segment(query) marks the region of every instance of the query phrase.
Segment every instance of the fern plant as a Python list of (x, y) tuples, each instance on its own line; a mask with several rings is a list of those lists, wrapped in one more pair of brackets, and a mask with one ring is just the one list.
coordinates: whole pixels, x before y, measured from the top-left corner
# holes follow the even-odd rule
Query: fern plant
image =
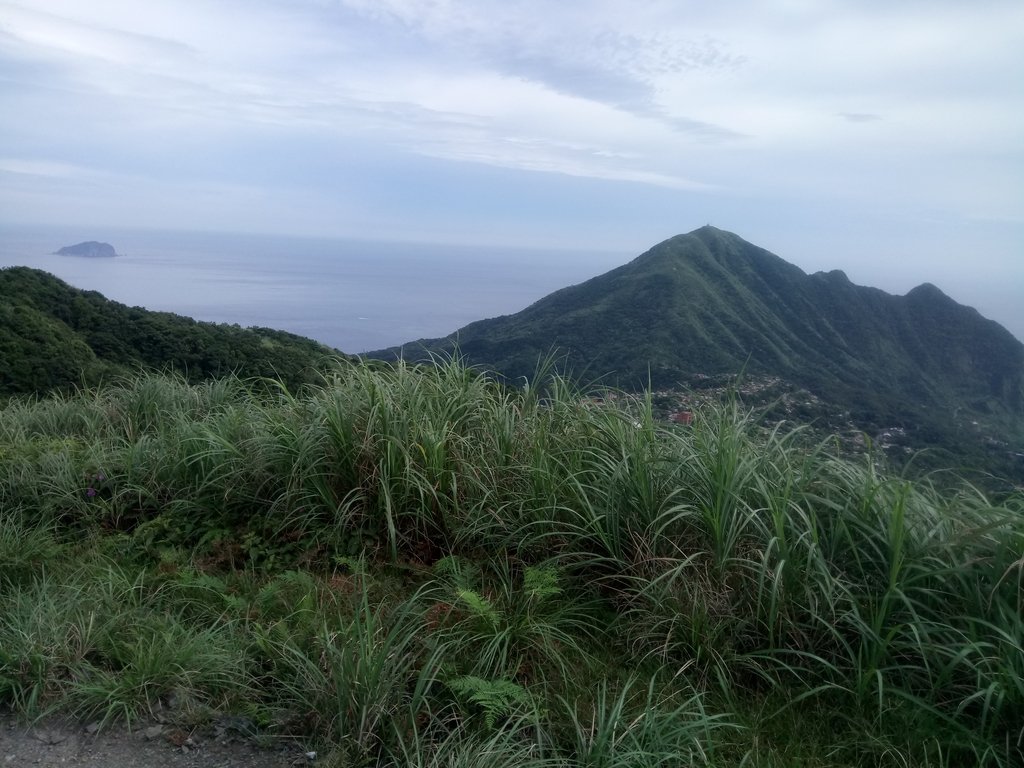
[(492, 628), (497, 628), (502, 622), (502, 613), (495, 608), (490, 601), (476, 591), (469, 589), (460, 589), (457, 593), (459, 599), (463, 606), (469, 610), (473, 617), (481, 620)]
[(446, 681), (447, 687), (458, 696), (477, 706), (481, 710), (485, 727), (489, 730), (495, 729), (498, 719), (507, 718), (520, 708), (532, 710), (533, 706), (532, 698), (527, 690), (513, 681), (507, 679), (487, 680), (476, 676), (466, 675)]
[(529, 599), (537, 603), (559, 596), (563, 590), (559, 583), (559, 573), (557, 569), (551, 566), (527, 566), (524, 571), (523, 580), (523, 588)]

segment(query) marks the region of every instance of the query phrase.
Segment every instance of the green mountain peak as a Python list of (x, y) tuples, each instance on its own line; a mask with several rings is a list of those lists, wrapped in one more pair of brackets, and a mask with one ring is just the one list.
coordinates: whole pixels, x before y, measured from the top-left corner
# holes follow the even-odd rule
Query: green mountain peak
[(943, 425), (944, 413), (975, 413), (1015, 434), (1024, 434), (1024, 346), (1005, 329), (926, 283), (902, 297), (852, 283), (840, 270), (810, 274), (730, 232), (707, 226), (664, 240), (625, 265), (580, 284), (556, 291), (516, 314), (475, 322), (442, 339), (426, 339), (369, 355), (373, 357), (419, 359), (426, 353), (459, 351), (468, 361), (513, 379), (531, 376), (540, 360), (554, 353), (570, 376), (627, 388), (676, 388), (696, 374), (760, 374), (780, 377), (857, 416), (862, 423)]

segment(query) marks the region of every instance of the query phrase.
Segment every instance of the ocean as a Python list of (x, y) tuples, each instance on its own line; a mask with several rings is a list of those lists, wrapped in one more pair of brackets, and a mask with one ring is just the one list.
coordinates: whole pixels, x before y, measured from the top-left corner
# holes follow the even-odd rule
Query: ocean
[[(46, 270), (78, 288), (98, 291), (119, 303), (190, 316), (198, 320), (275, 328), (313, 338), (347, 353), (360, 353), (425, 338), (442, 337), (473, 321), (516, 312), (556, 289), (584, 281), (628, 261), (637, 254), (365, 241), (340, 239), (116, 229), (0, 227), (0, 267), (20, 265)], [(104, 259), (53, 255), (59, 248), (86, 240), (110, 242), (121, 256)]]

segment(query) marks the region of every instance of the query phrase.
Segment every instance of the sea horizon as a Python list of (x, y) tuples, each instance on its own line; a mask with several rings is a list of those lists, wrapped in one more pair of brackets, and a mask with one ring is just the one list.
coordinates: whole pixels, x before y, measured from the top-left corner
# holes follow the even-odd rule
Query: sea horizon
[[(154, 311), (167, 311), (204, 321), (273, 328), (307, 336), (351, 355), (449, 334), (474, 321), (517, 312), (555, 290), (584, 281), (631, 260), (637, 254), (545, 248), (458, 245), (342, 238), (104, 227), (0, 226), (0, 267), (27, 266), (47, 271), (79, 289), (99, 291), (108, 299)], [(119, 255), (115, 258), (63, 256), (55, 253), (59, 248), (91, 240), (111, 243)]]

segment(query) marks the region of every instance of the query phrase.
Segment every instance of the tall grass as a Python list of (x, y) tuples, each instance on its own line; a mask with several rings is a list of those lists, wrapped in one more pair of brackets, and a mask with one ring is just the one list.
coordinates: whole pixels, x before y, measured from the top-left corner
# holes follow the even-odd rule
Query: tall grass
[(320, 385), (294, 394), (271, 382), (228, 379), (198, 386), (151, 374), (73, 396), (11, 402), (0, 416), (0, 702), (26, 713), (61, 707), (101, 719), (136, 718), (173, 699), (192, 713), (236, 708), (270, 731), (321, 733), (345, 759), (472, 764), (484, 749), (506, 764), (605, 765), (772, 761), (804, 740), (807, 755), (838, 754), (853, 764), (896, 755), (906, 764), (1015, 763), (1024, 741), (1024, 502), (1019, 494), (996, 506), (974, 488), (946, 494), (834, 455), (828, 443), (808, 451), (793, 432), (767, 431), (735, 401), (704, 409), (687, 429), (657, 422), (648, 398), (605, 392), (584, 396), (562, 379), (511, 389), (452, 361), (432, 367), (343, 364)]

